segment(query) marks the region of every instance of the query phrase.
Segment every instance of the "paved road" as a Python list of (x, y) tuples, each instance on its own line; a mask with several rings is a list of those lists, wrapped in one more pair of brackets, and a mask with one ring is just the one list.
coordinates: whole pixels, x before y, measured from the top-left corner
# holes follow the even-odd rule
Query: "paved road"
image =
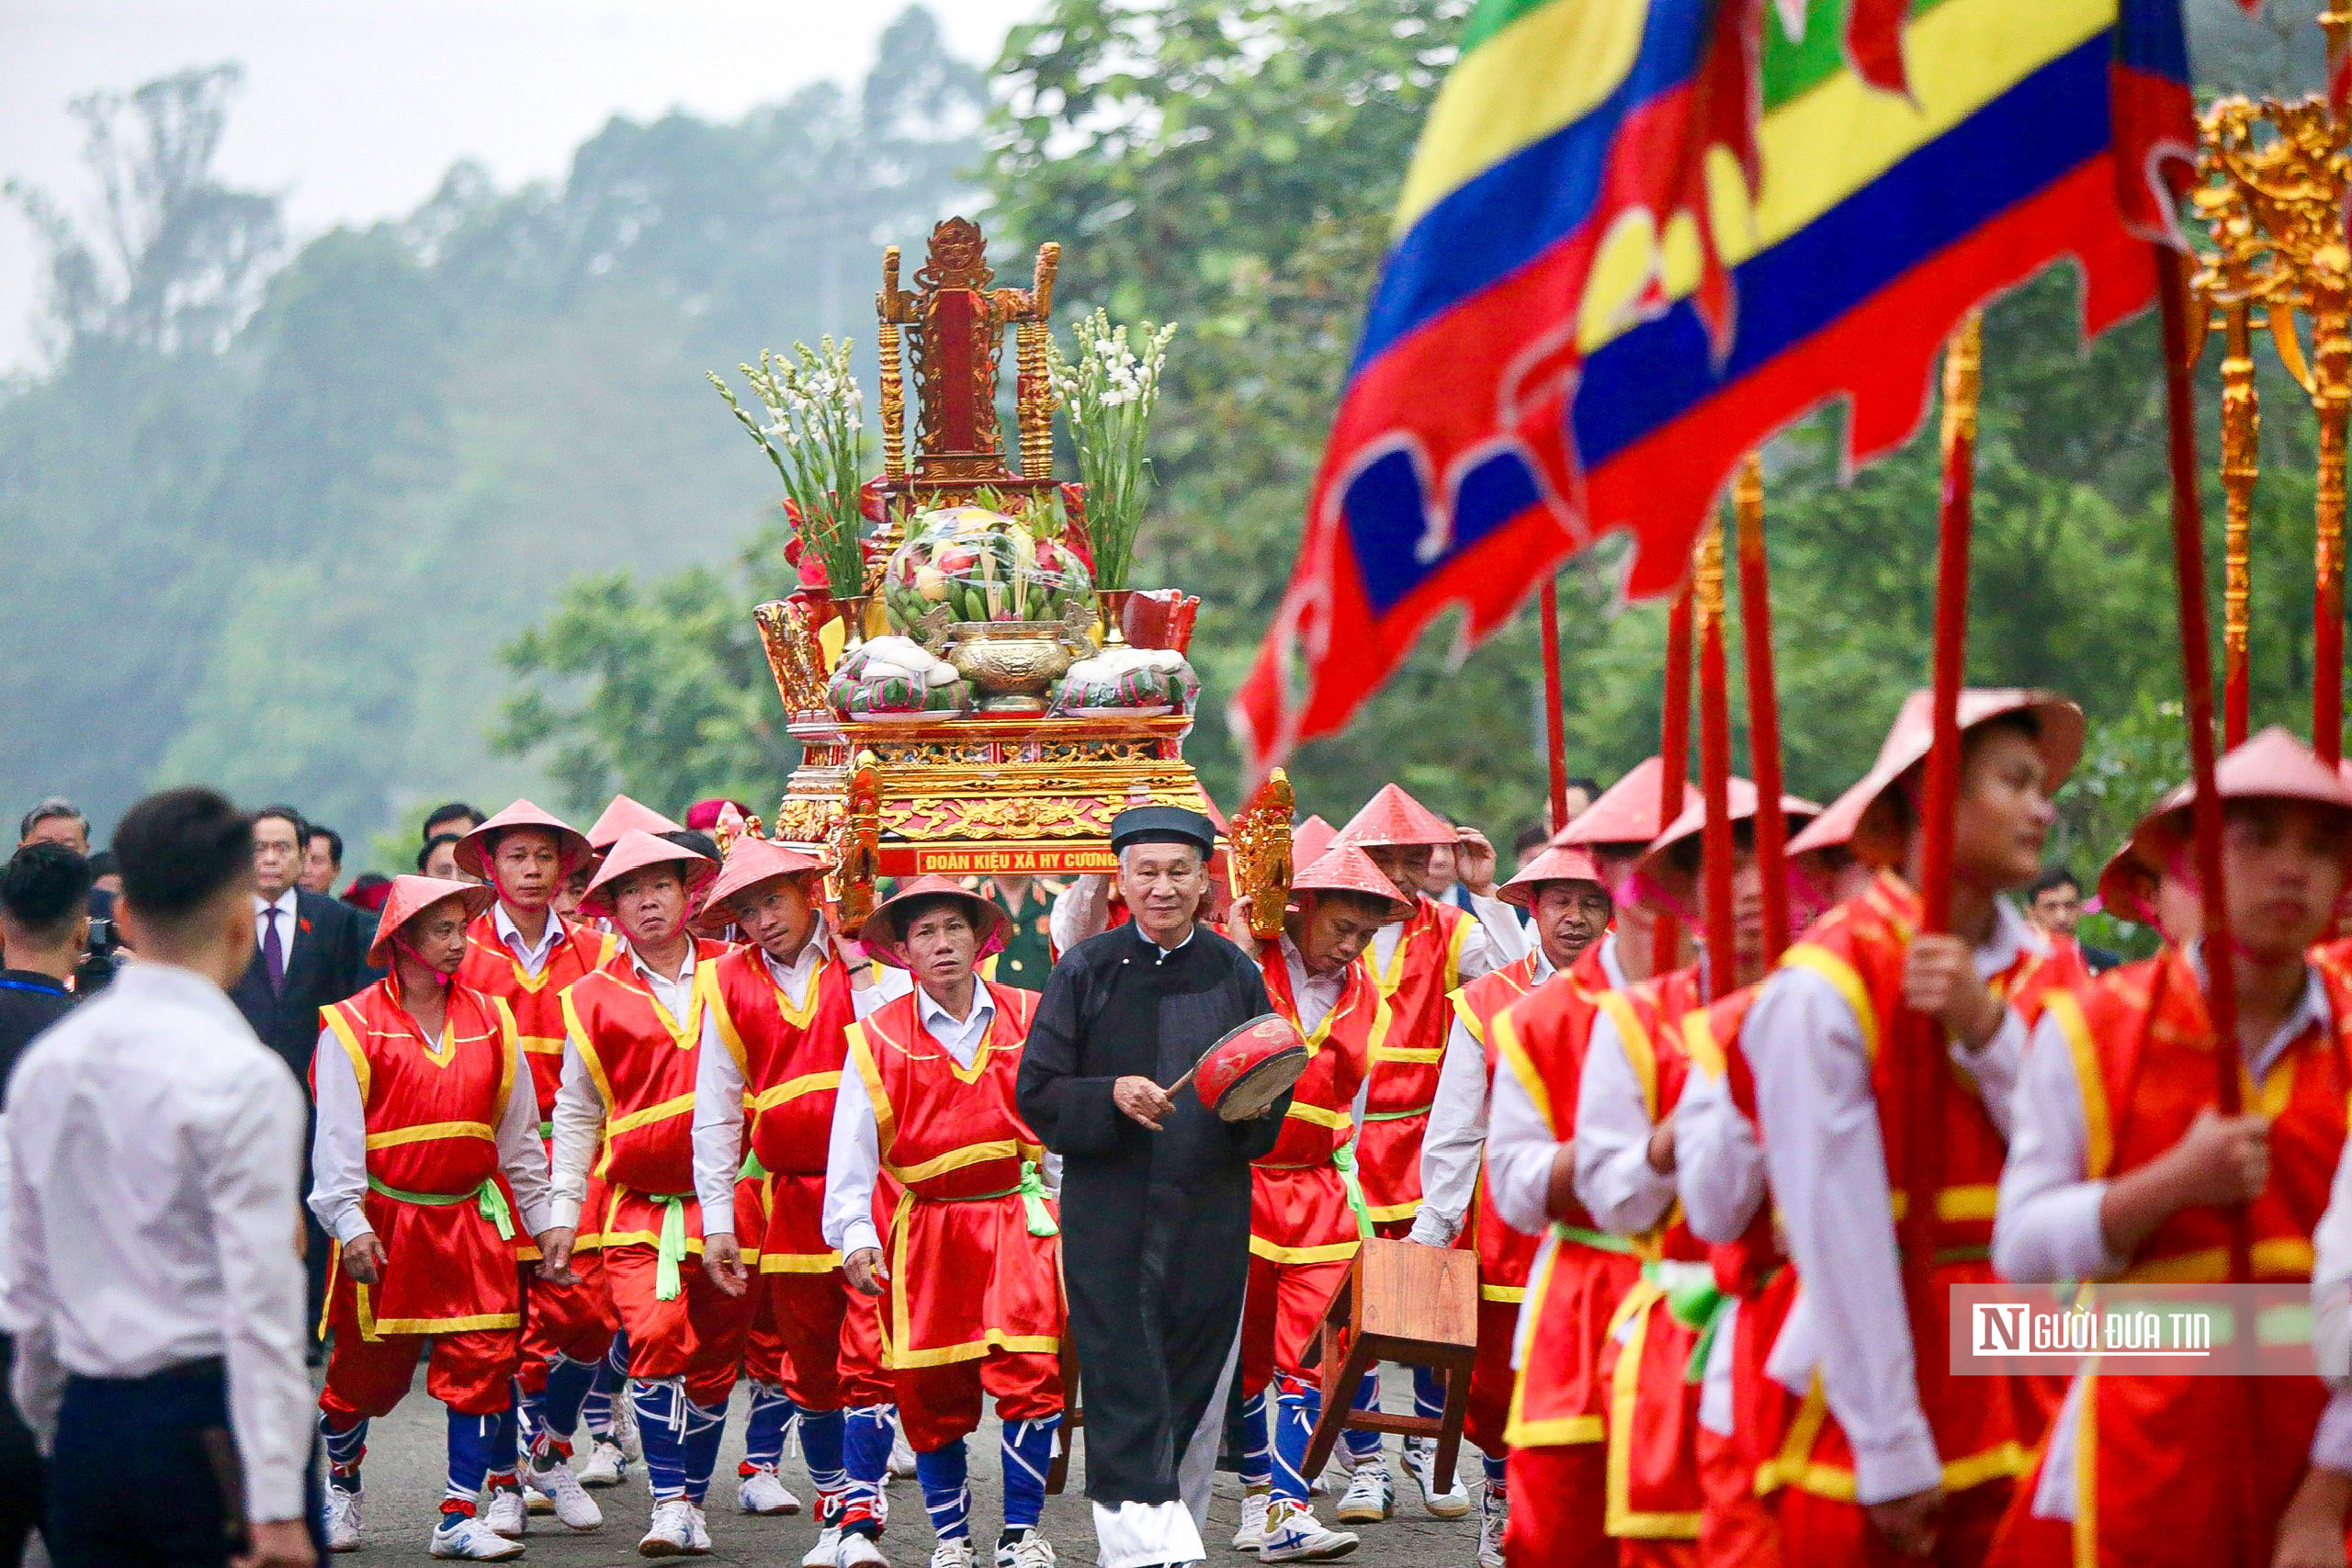
[[(440, 1408), (424, 1392), (421, 1376), (410, 1398), (372, 1430), (365, 1471), (367, 1546), (346, 1563), (425, 1559), (424, 1547), (443, 1490), (445, 1427)], [(736, 1512), (732, 1477), (741, 1454), (741, 1403), (738, 1399), (707, 1511), (716, 1551), (708, 1561), (791, 1568), (814, 1540), (808, 1514), (778, 1519), (755, 1518)], [(1374, 1568), (1476, 1568), (1476, 1520), (1438, 1521), (1420, 1510), (1418, 1494), (1401, 1473), (1398, 1517), (1385, 1524), (1359, 1528), (1364, 1544), (1349, 1561)], [(543, 1516), (534, 1519), (526, 1562), (540, 1564), (614, 1564), (637, 1562), (634, 1547), (648, 1515), (641, 1472), (634, 1467), (624, 1488), (596, 1493), (607, 1522), (599, 1531), (574, 1534)], [(1079, 1483), (1083, 1460), (1082, 1436), (1070, 1491), (1047, 1502), (1046, 1528), (1066, 1564), (1091, 1564), (1094, 1544)], [(894, 1565), (924, 1568), (933, 1544), (915, 1483), (910, 1479), (892, 1487), (894, 1524), (885, 1542)], [(991, 1542), (1001, 1514), (993, 1422), (971, 1441), (975, 1541)], [(1238, 1489), (1230, 1475), (1220, 1475), (1212, 1512), (1211, 1568), (1256, 1561), (1224, 1549), (1237, 1522)], [(796, 1458), (787, 1458), (785, 1477), (806, 1504), (809, 1495)], [(1476, 1496), (1476, 1455), (1465, 1449), (1463, 1465)], [(1400, 1385), (1390, 1400), (1401, 1408), (1406, 1394)], [(1329, 1523), (1331, 1509), (1327, 1499), (1318, 1510)]]

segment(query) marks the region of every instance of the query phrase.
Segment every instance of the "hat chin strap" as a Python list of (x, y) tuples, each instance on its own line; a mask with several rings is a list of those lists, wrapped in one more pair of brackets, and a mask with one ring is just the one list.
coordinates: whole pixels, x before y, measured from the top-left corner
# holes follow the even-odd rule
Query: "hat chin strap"
[[(447, 991), (454, 985), (454, 973), (444, 973), (427, 960), (400, 933), (396, 931), (391, 940), (395, 949), (414, 960), (416, 964), (434, 976), (434, 982), (437, 988)], [(399, 988), (398, 971), (396, 967), (392, 978), (394, 990)]]

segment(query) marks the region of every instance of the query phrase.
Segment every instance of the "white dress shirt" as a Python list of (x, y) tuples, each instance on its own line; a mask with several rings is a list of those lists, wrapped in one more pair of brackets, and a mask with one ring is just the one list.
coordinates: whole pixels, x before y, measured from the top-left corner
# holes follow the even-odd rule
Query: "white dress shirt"
[[(1479, 977), (1510, 962), (1509, 958), (1498, 960), (1483, 916), (1475, 918), (1462, 942), (1454, 981), (1456, 987)], [(1385, 924), (1375, 931), (1366, 959), (1375, 976), (1381, 978), (1385, 990), (1408, 919)], [(1509, 908), (1490, 899), (1487, 901), (1508, 913)], [(1521, 950), (1514, 949), (1512, 958)]]
[(285, 966), (290, 969), (294, 945), (300, 926), (297, 887), (289, 886), (274, 900), (266, 900), (256, 894), (253, 897), (256, 953), (263, 948), (270, 927), (273, 911)]
[(247, 1517), (255, 1523), (301, 1517), (314, 1399), (304, 1368), (304, 1275), (297, 1252), (304, 1095), (284, 1063), (262, 1044), (221, 989), (202, 976), (151, 959), (127, 967), (107, 989), (51, 1028), (21, 1057), (9, 1087), (6, 1133), (12, 1162), (13, 1256), (8, 1269), (8, 1320), (18, 1325), (14, 1392), (20, 1411), (47, 1445), (66, 1376), (135, 1379), (199, 1358), (225, 1359), (231, 1425), (245, 1476)]
[(1741, 1239), (1766, 1198), (1767, 1187), (1764, 1156), (1750, 1122), (1733, 1101), (1727, 1078), (1694, 1067), (1686, 1081), (1676, 1112), (1677, 1189), (1691, 1233), (1710, 1244), (1725, 1245)]
[[(1545, 1234), (1551, 1224), (1547, 1204), (1553, 1162), (1562, 1143), (1538, 1110), (1532, 1095), (1506, 1063), (1499, 1063), (1491, 1092), (1486, 1150), (1487, 1179), (1498, 1213), (1515, 1228), (1531, 1235)], [(1622, 988), (1630, 982), (1618, 956), (1616, 933), (1603, 935), (1600, 961), (1609, 990)]]
[(1339, 1003), (1345, 991), (1350, 966), (1340, 965), (1321, 976), (1311, 975), (1302, 954), (1286, 932), (1277, 939), (1298, 1015), (1295, 1021), (1302, 1032), (1311, 1035)]
[[(314, 1053), (314, 1089), (317, 1110), (312, 1146), (313, 1183), (308, 1204), (322, 1229), (346, 1246), (373, 1229), (365, 1212), (368, 1180), (365, 1100), (350, 1058), (330, 1031), (322, 1031)], [(517, 1216), (526, 1232), (536, 1236), (550, 1224), (548, 1160), (538, 1132), (536, 1095), (518, 1046), (513, 1051), (506, 1093), (493, 1123), (499, 1164), (513, 1192)], [(447, 1024), (445, 1021), (441, 1044), (448, 1045)]]
[(1534, 952), (1540, 946), (1520, 911), (1494, 896), (1475, 893), (1464, 888), (1469, 909), (1478, 922), (1491, 952), (1490, 968), (1505, 967)]
[[(820, 1225), (824, 1242), (845, 1257), (863, 1248), (879, 1248), (880, 1242), (872, 1219), (873, 1190), (880, 1169), (877, 1123), (865, 1080), (854, 1067), (843, 1074), (830, 1133), (825, 1192)], [(917, 1010), (923, 1028), (963, 1068), (969, 1069), (995, 1016), (994, 1002), (986, 986), (975, 982), (972, 1010), (958, 1020), (925, 989), (917, 989)], [(1057, 1187), (1058, 1159), (1049, 1161), (1047, 1186)]]
[[(2109, 1179), (2088, 1178), (2087, 1133), (2074, 1052), (2055, 1019), (2045, 1015), (2035, 1032), (2014, 1100), (2014, 1133), (2001, 1180), (1994, 1238), (1993, 1265), (2004, 1278), (2021, 1283), (2100, 1280), (2122, 1272), (2131, 1259), (2108, 1248), (2099, 1216)], [(2037, 1517), (2073, 1519), (2076, 1502), (2075, 1467), (2080, 1423), (2080, 1377), (2072, 1382), (2052, 1433), (2032, 1509)], [(2256, 1082), (2266, 1078), (2288, 1048), (2309, 1028), (2332, 1029), (2333, 1017), (2324, 985), (2313, 971), (2293, 1011), (2246, 1064)], [(2309, 1456), (2312, 1464), (2352, 1473), (2352, 1395), (2337, 1393), (2316, 1433)], [(2320, 1222), (2323, 1239), (2331, 1224), (2342, 1227), (2332, 1191), (2329, 1213)], [(2338, 1161), (2338, 1187), (2346, 1180), (2345, 1161)], [(2324, 1261), (2314, 1268), (2314, 1287), (2327, 1268)]]
[(492, 917), (495, 931), (505, 946), (522, 965), (526, 974), (535, 979), (545, 971), (553, 949), (564, 935), (562, 920), (550, 910), (547, 911), (546, 923), (539, 941), (534, 945), (513, 919), (503, 899), (492, 904)]
[(1628, 1237), (1648, 1232), (1665, 1220), (1676, 1196), (1675, 1177), (1657, 1170), (1648, 1160), (1648, 1141), (1655, 1128), (1616, 1020), (1604, 1010), (1593, 1019), (1579, 1084), (1573, 1129), (1573, 1170), (1576, 1196), (1602, 1229)]
[[(1860, 1020), (1834, 984), (1814, 970), (1791, 965), (1769, 977), (1743, 1025), (1770, 1180), (1800, 1281), (1796, 1302), (1767, 1363), (1770, 1375), (1801, 1395), (1817, 1372), (1828, 1403), (1856, 1453), (1857, 1500), (1867, 1506), (1913, 1494), (1940, 1483), (1942, 1462), (1920, 1404), (1876, 1098)], [(1979, 1051), (1951, 1050), (1996, 1128), (2005, 1138), (2026, 1031), (2016, 1010), (2007, 1008), (1993, 1037)], [(2006, 900), (1996, 900), (1992, 935), (1973, 954), (1975, 973), (1987, 981), (2045, 943)]]
[[(1491, 1091), (1485, 1048), (1457, 1016), (1451, 1021), (1437, 1089), (1424, 1135), (1421, 1158), (1422, 1199), (1408, 1238), (1426, 1245), (1447, 1247), (1459, 1235), (1474, 1194), (1487, 1135), (1487, 1108)], [(1557, 973), (1538, 946), (1532, 992)]]
[[(558, 1092), (552, 1109), (550, 1224), (576, 1229), (585, 1198), (587, 1179), (602, 1145), (608, 1110), (575, 1040), (567, 1039)], [(648, 965), (631, 943), (628, 949), (633, 971), (673, 1020), (683, 1024), (690, 1013), (696, 961), (695, 945), (690, 940), (681, 969), (674, 975), (660, 975)]]
[[(693, 1119), (695, 1187), (704, 1216), (704, 1235), (733, 1233), (733, 1191), (741, 1175), (747, 1086), (741, 1067), (721, 1040), (715, 1016), (705, 1013)], [(789, 964), (780, 964), (763, 950), (759, 956), (775, 984), (796, 1011), (810, 1006), (812, 990), (833, 941), (821, 920)], [(879, 1006), (911, 988), (912, 978), (896, 966), (885, 966), (876, 983), (852, 988), (854, 1016), (862, 1020)], [(843, 1087), (854, 1074), (844, 1071)]]

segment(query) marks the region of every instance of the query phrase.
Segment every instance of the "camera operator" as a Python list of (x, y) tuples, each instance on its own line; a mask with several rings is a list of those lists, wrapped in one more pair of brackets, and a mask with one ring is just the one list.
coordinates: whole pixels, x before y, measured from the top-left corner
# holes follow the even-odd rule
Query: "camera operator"
[[(0, 971), (0, 1087), (31, 1040), (67, 1012), (76, 999), (68, 986), (85, 956), (91, 870), (83, 856), (58, 841), (28, 841), (0, 869), (0, 944), (5, 944), (6, 968)], [(0, 1568), (11, 1568), (21, 1560), (29, 1532), (38, 1522), (41, 1468), (36, 1446), (11, 1401), (0, 1398)], [(0, 1139), (0, 1264), (5, 1264), (7, 1229), (6, 1143)], [(0, 1386), (14, 1360), (13, 1325), (0, 1320)]]
[[(90, 920), (84, 955), (76, 969), (73, 989), (85, 999), (110, 982), (119, 966), (122, 943), (115, 921), (114, 891), (96, 885), (101, 871), (94, 858), (85, 897)], [(19, 850), (40, 842), (60, 846), (80, 856), (91, 855), (88, 819), (72, 801), (62, 796), (50, 796), (36, 804), (20, 821)], [(112, 857), (106, 854), (107, 872), (113, 874)]]

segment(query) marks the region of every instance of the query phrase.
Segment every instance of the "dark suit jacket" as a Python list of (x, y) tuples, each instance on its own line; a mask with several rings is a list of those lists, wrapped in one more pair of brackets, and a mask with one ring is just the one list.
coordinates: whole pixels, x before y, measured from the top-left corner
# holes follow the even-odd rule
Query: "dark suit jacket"
[(297, 891), (297, 927), (282, 992), (273, 994), (258, 953), (230, 995), (263, 1043), (283, 1057), (300, 1080), (307, 1084), (311, 1055), (321, 1028), (320, 1009), (353, 995), (376, 976), (366, 964), (366, 951), (374, 930), (361, 913), (334, 898), (306, 891)]

